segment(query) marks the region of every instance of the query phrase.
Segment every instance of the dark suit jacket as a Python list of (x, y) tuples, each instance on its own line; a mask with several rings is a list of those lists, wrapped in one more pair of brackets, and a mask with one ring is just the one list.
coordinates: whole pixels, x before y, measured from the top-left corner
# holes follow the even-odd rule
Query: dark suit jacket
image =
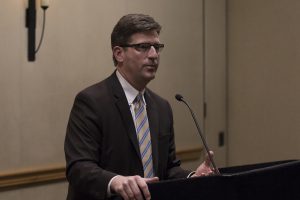
[[(68, 200), (96, 200), (105, 199), (107, 195), (107, 187), (111, 178), (118, 174), (126, 176), (133, 175), (138, 175), (143, 176), (143, 169), (134, 124), (129, 106), (124, 92), (119, 82), (115, 73), (101, 82), (89, 87), (81, 92), (77, 95), (70, 115), (65, 141), (65, 153), (67, 164), (67, 170), (66, 174), (69, 182)], [(155, 175), (162, 180), (186, 177), (189, 172), (180, 168), (180, 161), (176, 159), (175, 150), (172, 112), (169, 103), (148, 89), (146, 89), (145, 94), (152, 144), (152, 152)]]

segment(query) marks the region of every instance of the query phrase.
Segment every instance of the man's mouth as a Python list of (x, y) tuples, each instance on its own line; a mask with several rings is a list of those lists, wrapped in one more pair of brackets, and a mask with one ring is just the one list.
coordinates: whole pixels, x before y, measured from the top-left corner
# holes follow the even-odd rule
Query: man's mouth
[(146, 67), (157, 68), (159, 66), (156, 64), (145, 64), (144, 66)]

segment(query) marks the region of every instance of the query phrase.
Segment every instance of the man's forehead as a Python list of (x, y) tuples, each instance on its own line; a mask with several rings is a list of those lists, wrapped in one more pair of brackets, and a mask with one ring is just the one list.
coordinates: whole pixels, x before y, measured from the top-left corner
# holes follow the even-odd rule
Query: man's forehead
[(159, 33), (158, 35), (157, 31), (153, 30), (151, 31), (141, 32), (135, 33), (129, 38), (129, 42), (135, 41), (146, 40), (152, 41), (152, 40), (156, 42), (159, 42)]

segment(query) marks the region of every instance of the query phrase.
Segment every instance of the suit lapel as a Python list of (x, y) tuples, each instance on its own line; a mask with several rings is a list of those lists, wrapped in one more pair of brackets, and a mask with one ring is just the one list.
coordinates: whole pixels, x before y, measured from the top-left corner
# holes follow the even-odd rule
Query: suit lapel
[(153, 164), (155, 175), (157, 175), (158, 169), (158, 159), (159, 161), (158, 154), (158, 142), (159, 120), (157, 107), (155, 103), (148, 90), (146, 89), (144, 97), (145, 97), (146, 104), (147, 108), (147, 112), (149, 123), (151, 138), (152, 148), (152, 152)]
[(143, 162), (141, 160), (138, 142), (136, 134), (136, 132), (129, 105), (124, 92), (120, 83), (115, 73), (110, 77), (110, 83), (112, 87), (112, 91), (115, 98), (115, 104), (123, 121), (124, 127), (126, 128), (128, 136), (130, 140), (133, 145), (136, 152), (141, 162)]

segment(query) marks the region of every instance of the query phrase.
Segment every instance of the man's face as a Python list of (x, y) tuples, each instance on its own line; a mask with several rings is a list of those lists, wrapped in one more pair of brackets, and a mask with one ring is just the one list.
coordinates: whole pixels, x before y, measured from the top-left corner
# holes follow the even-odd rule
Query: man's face
[[(146, 86), (148, 82), (155, 78), (155, 76), (159, 63), (159, 52), (152, 46), (146, 50), (142, 48), (136, 47), (122, 47), (122, 53), (120, 65), (117, 66), (120, 73), (124, 76), (126, 80), (134, 86), (138, 90), (142, 89)], [(150, 32), (137, 33), (132, 35), (127, 45), (146, 43), (155, 44), (160, 44), (159, 37), (156, 31), (148, 31)]]

